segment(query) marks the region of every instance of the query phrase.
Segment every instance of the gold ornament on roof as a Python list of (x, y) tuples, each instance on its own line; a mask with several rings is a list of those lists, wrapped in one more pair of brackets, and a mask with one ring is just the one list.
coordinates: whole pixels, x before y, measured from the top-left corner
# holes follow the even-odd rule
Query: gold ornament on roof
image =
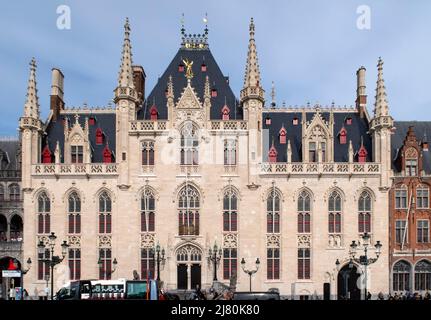
[(186, 67), (186, 73), (185, 75), (187, 79), (191, 80), (194, 76), (192, 69), (193, 61), (188, 61), (190, 60), (186, 59), (182, 61)]

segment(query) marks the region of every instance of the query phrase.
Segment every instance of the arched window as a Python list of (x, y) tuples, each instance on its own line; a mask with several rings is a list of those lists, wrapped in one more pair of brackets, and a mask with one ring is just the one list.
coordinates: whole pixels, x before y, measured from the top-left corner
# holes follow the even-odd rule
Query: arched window
[(180, 152), (181, 158), (181, 165), (198, 165), (198, 158), (199, 160), (198, 151), (199, 145), (197, 129), (192, 122), (188, 121), (184, 125), (181, 131), (181, 148)]
[(407, 201), (408, 192), (407, 188), (404, 184), (403, 186), (397, 187), (395, 190), (395, 209), (407, 209), (407, 208), (408, 199)]
[(396, 263), (393, 268), (393, 290), (396, 291), (410, 291), (410, 278), (411, 268), (410, 264), (405, 261), (401, 260)]
[(155, 199), (153, 191), (149, 188), (145, 188), (142, 195), (141, 202), (141, 232), (155, 232)]
[(16, 184), (11, 184), (8, 189), (9, 189), (9, 197), (10, 201), (19, 201), (20, 199), (20, 190), (18, 185)]
[(230, 188), (225, 191), (223, 201), (223, 231), (233, 232), (237, 231), (238, 208), (237, 207), (238, 198), (234, 188)]
[(328, 232), (331, 233), (341, 233), (341, 217), (342, 213), (341, 202), (341, 198), (340, 194), (336, 191), (334, 191), (330, 194), (328, 202), (328, 210), (329, 214), (328, 219)]
[(154, 250), (151, 248), (145, 248), (141, 249), (141, 279), (155, 278), (155, 263)]
[(415, 267), (415, 290), (419, 290), (423, 291), (428, 290), (426, 291), (431, 290), (431, 262), (430, 262), (426, 260), (422, 260), (417, 263)]
[(46, 193), (44, 192), (43, 192), (39, 195), (38, 200), (38, 233), (41, 234), (49, 234), (50, 232), (50, 199)]
[(371, 210), (372, 212), (371, 203), (371, 198), (370, 194), (366, 191), (364, 191), (361, 195), (358, 202), (358, 232), (361, 233), (367, 233), (371, 232)]
[(199, 235), (199, 219), (200, 197), (199, 193), (196, 188), (190, 185), (186, 185), (180, 190), (178, 198), (178, 206), (179, 228), (179, 235)]
[(7, 231), (8, 225), (6, 217), (4, 215), (0, 214), (0, 242), (3, 242), (7, 241)]
[(107, 192), (102, 192), (99, 197), (99, 233), (103, 234), (104, 233), (111, 233), (112, 231), (112, 206), (111, 199), (108, 194)]
[(424, 185), (421, 185), (417, 188), (416, 193), (416, 208), (419, 209), (428, 209), (429, 207), (429, 189), (428, 187)]
[(410, 148), (405, 151), (404, 157), (405, 155), (405, 174), (408, 176), (416, 176), (418, 172), (418, 153), (416, 149), (414, 148)]
[(310, 233), (311, 228), (310, 227), (311, 219), (310, 210), (311, 212), (310, 205), (310, 199), (311, 199), (310, 195), (307, 191), (303, 191), (299, 194), (298, 201), (298, 233)]
[(1, 183), (0, 186), (0, 201), (4, 201), (5, 199), (5, 190), (3, 185)]
[(77, 233), (81, 233), (81, 201), (79, 196), (76, 192), (72, 192), (69, 196), (68, 203), (68, 215), (69, 227), (68, 229), (70, 234)]
[(16, 214), (12, 217), (10, 224), (10, 240), (13, 241), (22, 241), (23, 233), (23, 222), (21, 216), (20, 216)]
[(279, 233), (280, 231), (280, 196), (276, 189), (274, 187), (268, 195), (267, 200), (267, 233)]

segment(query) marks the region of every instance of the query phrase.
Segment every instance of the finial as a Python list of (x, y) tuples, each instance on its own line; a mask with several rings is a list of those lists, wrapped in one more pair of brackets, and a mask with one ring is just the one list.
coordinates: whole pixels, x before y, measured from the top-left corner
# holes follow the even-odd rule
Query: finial
[(254, 38), (255, 30), (254, 20), (252, 16), (251, 18), (249, 28), (250, 36), (252, 40)]
[(126, 16), (125, 26), (124, 24), (125, 34), (125, 39), (129, 39), (130, 32), (131, 28), (130, 30), (129, 18), (127, 17)]

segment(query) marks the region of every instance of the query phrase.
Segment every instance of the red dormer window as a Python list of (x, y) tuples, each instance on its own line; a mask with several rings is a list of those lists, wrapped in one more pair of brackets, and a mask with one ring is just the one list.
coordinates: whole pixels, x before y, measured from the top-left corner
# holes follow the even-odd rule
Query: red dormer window
[(363, 144), (362, 144), (358, 152), (358, 162), (361, 163), (365, 163), (366, 161), (368, 152), (367, 151)]
[(217, 97), (218, 94), (217, 89), (213, 88), (211, 91), (211, 97)]
[(101, 128), (97, 128), (96, 133), (96, 144), (99, 145), (103, 144), (103, 132)]
[(278, 153), (274, 145), (273, 143), (268, 153), (269, 162), (272, 163), (276, 163), (277, 161), (277, 157)]
[(207, 70), (207, 66), (203, 63), (201, 66), (201, 72), (206, 72)]
[(150, 119), (153, 121), (157, 121), (158, 117), (158, 111), (156, 105), (153, 105), (150, 110)]
[(179, 72), (184, 72), (184, 65), (183, 64), (179, 64), (178, 69)]
[(339, 133), (339, 138), (340, 144), (346, 144), (347, 142), (347, 130), (343, 127), (342, 127)]
[(169, 93), (168, 88), (166, 88), (165, 91), (165, 96), (167, 97)]
[(230, 110), (228, 106), (227, 105), (224, 105), (223, 109), (222, 107), (222, 120), (229, 120), (230, 118)]
[(89, 125), (95, 125), (95, 118), (94, 117), (90, 117), (89, 120)]
[(265, 120), (265, 124), (267, 125), (271, 125), (271, 118), (269, 117), (268, 116)]
[(103, 150), (103, 163), (111, 163), (112, 161), (112, 153), (107, 143), (105, 147)]
[(352, 119), (353, 118), (350, 117), (346, 118), (346, 123), (347, 125), (351, 125), (352, 123)]
[(44, 163), (52, 163), (52, 157), (48, 144), (47, 144), (44, 149), (42, 155), (43, 156), (42, 161)]
[(294, 124), (295, 126), (299, 124), (299, 119), (295, 117), (292, 122), (293, 126)]
[(287, 132), (283, 125), (279, 132), (279, 138), (280, 144), (286, 144), (286, 136)]

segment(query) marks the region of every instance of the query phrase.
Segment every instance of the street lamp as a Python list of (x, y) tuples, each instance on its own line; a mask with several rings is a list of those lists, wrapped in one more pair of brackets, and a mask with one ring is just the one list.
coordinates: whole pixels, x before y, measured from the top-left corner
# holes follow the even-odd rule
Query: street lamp
[(54, 290), (54, 276), (53, 271), (54, 267), (63, 261), (67, 254), (67, 250), (69, 246), (65, 240), (61, 245), (62, 253), (61, 259), (59, 256), (54, 256), (55, 240), (56, 242), (57, 237), (54, 232), (50, 232), (52, 233), (48, 236), (48, 241), (47, 246), (41, 239), (38, 245), (38, 254), (44, 256), (46, 249), (50, 250), (50, 257), (40, 260), (45, 263), (50, 268), (51, 292), (51, 300), (53, 300)]
[(216, 243), (214, 243), (213, 249), (209, 248), (208, 255), (209, 255), (208, 259), (212, 262), (213, 262), (213, 282), (214, 282), (218, 281), (217, 276), (217, 265), (221, 258), (222, 254), (222, 248), (218, 249), (218, 247)]
[(242, 258), (241, 263), (242, 268), (245, 273), (249, 275), (250, 293), (252, 290), (252, 275), (256, 273), (257, 272), (259, 268), (260, 262), (259, 258), (257, 258), (255, 263), (256, 267), (254, 270), (251, 270), (245, 269), (245, 265), (246, 263), (244, 258)]
[[(362, 248), (364, 254), (359, 256), (359, 258), (356, 258), (357, 253), (358, 249), (361, 244), (355, 242), (357, 241), (352, 241), (349, 252), (350, 259), (349, 263), (349, 267), (352, 268), (353, 266), (353, 261), (365, 267), (365, 291), (364, 296), (365, 294), (365, 300), (369, 299), (367, 295), (368, 294), (367, 285), (367, 267), (374, 263), (378, 260), (381, 253), (382, 244), (378, 240), (374, 246), (376, 258), (372, 258), (368, 257), (368, 250), (370, 246), (370, 236), (367, 232), (362, 235)], [(337, 258), (338, 264), (339, 262)]]
[(155, 248), (156, 249), (151, 249), (151, 250), (153, 254), (153, 259), (155, 260), (157, 267), (157, 277), (156, 279), (159, 284), (160, 280), (160, 262), (164, 261), (165, 259), (165, 249), (161, 247), (159, 243), (158, 242)]
[[(113, 269), (107, 273), (106, 268), (103, 270), (105, 275), (105, 278), (111, 277), (111, 276), (116, 270), (118, 262), (117, 261), (115, 257), (112, 263), (113, 265)], [(100, 255), (97, 263), (99, 266), (99, 268), (102, 268), (103, 263), (100, 257)]]

